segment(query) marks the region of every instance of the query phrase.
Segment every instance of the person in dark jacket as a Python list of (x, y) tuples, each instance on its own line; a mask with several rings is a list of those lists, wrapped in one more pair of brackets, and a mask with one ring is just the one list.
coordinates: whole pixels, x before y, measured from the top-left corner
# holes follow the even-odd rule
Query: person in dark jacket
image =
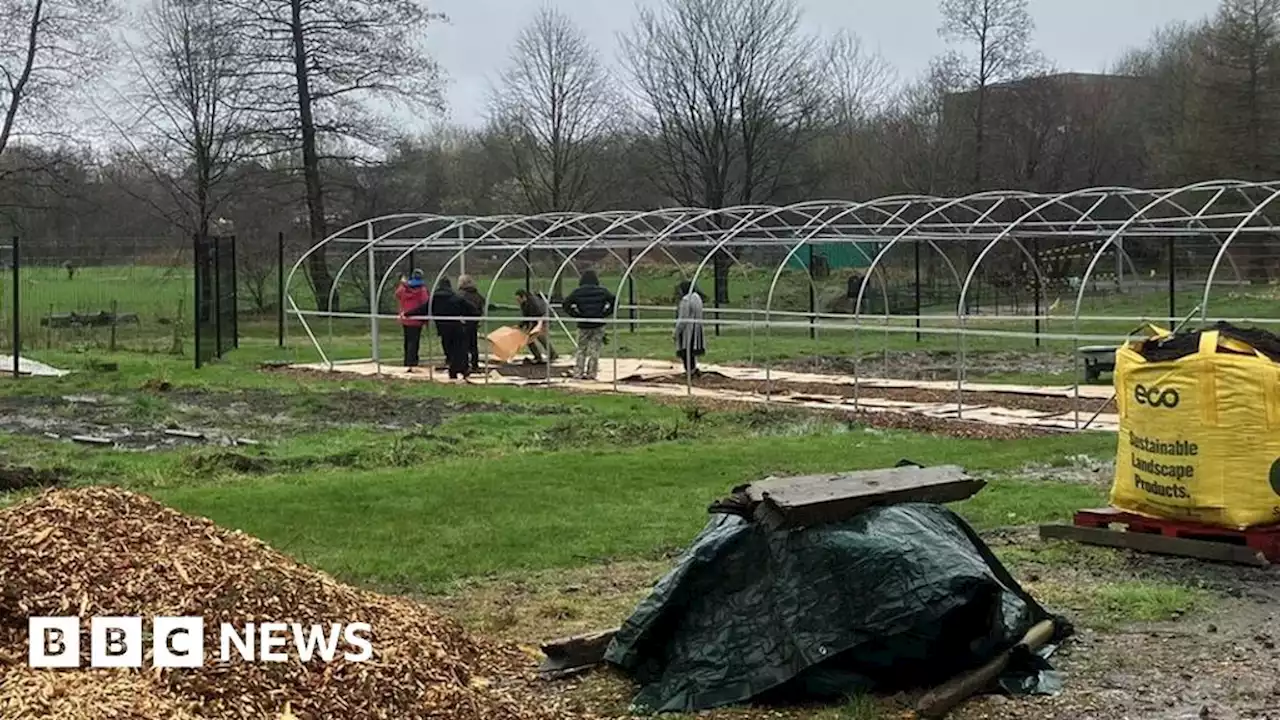
[(582, 274), (579, 285), (563, 302), (563, 309), (569, 315), (579, 320), (578, 350), (574, 378), (596, 380), (600, 351), (603, 344), (606, 327), (604, 320), (610, 316), (616, 304), (616, 298), (612, 292), (600, 285), (595, 271), (589, 270)]
[[(486, 299), (478, 291), (476, 282), (471, 276), (463, 274), (459, 277), (458, 281), (460, 297), (474, 310), (476, 317), (484, 317), (486, 309)], [(479, 320), (471, 320), (464, 323), (467, 336), (468, 352), (470, 371), (474, 373), (480, 373), (479, 347), (478, 340)]]
[(466, 329), (464, 323), (466, 318), (476, 316), (471, 306), (453, 291), (450, 280), (443, 278), (428, 303), (406, 314), (412, 316), (425, 316), (430, 315), (435, 324), (448, 365), (449, 378), (455, 380), (459, 378), (466, 379), (470, 374), (468, 361)]
[(519, 328), (529, 334), (528, 348), (536, 365), (546, 362), (555, 362), (557, 355), (551, 343), (549, 309), (546, 303), (534, 293), (521, 289), (516, 291), (515, 295), (520, 307), (521, 314), (524, 320), (519, 324)]

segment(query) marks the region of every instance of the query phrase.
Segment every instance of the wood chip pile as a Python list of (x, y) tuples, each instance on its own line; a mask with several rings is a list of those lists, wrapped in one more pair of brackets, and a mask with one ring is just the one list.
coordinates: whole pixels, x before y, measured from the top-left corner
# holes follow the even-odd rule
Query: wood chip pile
[[(299, 564), (253, 538), (177, 512), (144, 497), (112, 488), (56, 490), (0, 511), (0, 718), (58, 718), (68, 720), (99, 718), (257, 720), (282, 717), (287, 709), (300, 720), (321, 719), (555, 720), (572, 717), (568, 711), (533, 698), (528, 682), (534, 663), (526, 651), (473, 638), (450, 621), (413, 602), (355, 589)], [(142, 670), (88, 670), (89, 618), (95, 616), (144, 616), (144, 632), (153, 616), (203, 616), (205, 624), (205, 667), (193, 669), (152, 669), (150, 647), (145, 650)], [(348, 663), (339, 652), (332, 662), (291, 660), (283, 663), (246, 662), (238, 657), (220, 664), (219, 624), (229, 622), (241, 629), (249, 621), (315, 624), (366, 622), (372, 626), (373, 659)], [(27, 668), (27, 617), (70, 615), (82, 618), (82, 670), (52, 670)]]

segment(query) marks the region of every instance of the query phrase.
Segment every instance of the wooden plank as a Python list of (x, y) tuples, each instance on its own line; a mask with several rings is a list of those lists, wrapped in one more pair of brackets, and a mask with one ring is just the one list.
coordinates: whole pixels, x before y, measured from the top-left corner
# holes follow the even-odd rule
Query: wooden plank
[(204, 439), (204, 434), (199, 432), (176, 429), (167, 429), (163, 431), (166, 436), (179, 437), (190, 439)]
[(1242, 546), (1227, 543), (1171, 537), (1162, 535), (1063, 525), (1041, 525), (1040, 534), (1043, 539), (1065, 540), (1086, 544), (1133, 550), (1143, 552), (1254, 566), (1265, 566), (1269, 564), (1261, 552)]
[(539, 676), (545, 680), (561, 678), (584, 671), (603, 662), (608, 646), (618, 631), (618, 627), (607, 630), (552, 640), (542, 645), (541, 649), (546, 658), (539, 668)]
[(959, 466), (943, 466), (928, 468), (909, 466), (830, 475), (772, 478), (750, 485), (746, 491), (749, 498), (758, 504), (755, 515), (757, 520), (771, 529), (808, 526), (847, 519), (870, 507), (910, 502), (947, 503), (967, 499), (983, 489), (986, 482), (969, 477)]
[(71, 438), (73, 442), (85, 444), (102, 445), (113, 445), (114, 443), (113, 439), (91, 436), (78, 435)]

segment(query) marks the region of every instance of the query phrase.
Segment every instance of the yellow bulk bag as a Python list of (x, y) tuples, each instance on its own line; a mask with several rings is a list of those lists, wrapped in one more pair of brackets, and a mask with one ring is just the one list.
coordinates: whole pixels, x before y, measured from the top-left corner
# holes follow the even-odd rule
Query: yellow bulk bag
[(510, 360), (522, 348), (528, 345), (529, 335), (520, 329), (513, 327), (503, 327), (488, 334), (487, 338), (491, 344), (491, 353), (498, 361), (504, 363)]
[(1280, 523), (1280, 366), (1242, 340), (1224, 337), (1217, 329), (1200, 333), (1198, 352), (1171, 361), (1148, 361), (1141, 353), (1144, 341), (1131, 342), (1117, 351), (1114, 379), (1120, 423), (1116, 472), (1110, 500), (1114, 507), (1135, 513), (1238, 529)]

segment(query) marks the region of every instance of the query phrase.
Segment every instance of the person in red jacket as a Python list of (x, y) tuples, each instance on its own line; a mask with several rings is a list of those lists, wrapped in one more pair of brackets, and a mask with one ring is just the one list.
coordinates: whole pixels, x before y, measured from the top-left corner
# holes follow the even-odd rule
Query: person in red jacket
[(404, 339), (404, 366), (409, 373), (418, 366), (421, 336), (424, 321), (404, 316), (415, 309), (429, 303), (430, 294), (424, 283), (422, 270), (416, 268), (408, 279), (402, 276), (395, 290), (395, 294), (400, 312), (400, 323), (402, 327)]

